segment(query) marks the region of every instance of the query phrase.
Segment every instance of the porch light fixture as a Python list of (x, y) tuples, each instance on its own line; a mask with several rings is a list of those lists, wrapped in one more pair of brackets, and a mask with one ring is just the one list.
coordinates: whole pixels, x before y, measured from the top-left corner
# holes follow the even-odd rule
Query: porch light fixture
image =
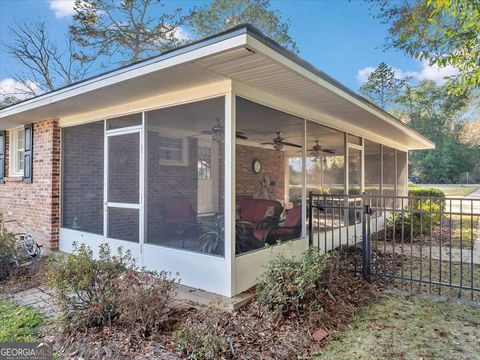
[(282, 150), (284, 146), (283, 142), (275, 142), (273, 146), (276, 151), (280, 151)]
[(212, 135), (212, 140), (215, 142), (219, 143), (223, 141), (224, 139), (224, 132), (222, 131), (215, 131)]
[(321, 156), (321, 151), (322, 153), (321, 147), (318, 140), (316, 140), (315, 143), (317, 143), (313, 146), (312, 150), (312, 154), (314, 158), (318, 160)]

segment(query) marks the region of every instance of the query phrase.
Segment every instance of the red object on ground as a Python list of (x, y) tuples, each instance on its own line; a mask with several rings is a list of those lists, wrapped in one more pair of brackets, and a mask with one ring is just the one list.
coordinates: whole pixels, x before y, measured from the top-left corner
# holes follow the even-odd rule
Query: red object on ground
[(319, 341), (321, 341), (327, 337), (328, 337), (329, 333), (326, 330), (320, 329), (316, 331), (315, 331), (312, 336), (314, 340)]

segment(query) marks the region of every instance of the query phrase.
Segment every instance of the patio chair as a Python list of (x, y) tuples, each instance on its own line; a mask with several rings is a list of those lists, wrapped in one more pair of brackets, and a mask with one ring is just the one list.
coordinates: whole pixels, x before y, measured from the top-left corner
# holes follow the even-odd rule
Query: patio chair
[(279, 241), (285, 241), (293, 239), (300, 237), (301, 233), (302, 225), (302, 207), (296, 206), (289, 210), (288, 209), (285, 219), (281, 221), (276, 225), (266, 228), (258, 228), (254, 230), (254, 237), (259, 241), (272, 245)]
[(162, 224), (167, 232), (182, 239), (182, 247), (184, 247), (185, 238), (191, 237), (196, 238), (198, 237), (198, 226), (197, 215), (190, 200), (181, 198), (176, 198), (174, 199), (169, 199), (164, 201), (161, 206)]
[(252, 232), (256, 229), (261, 227), (266, 228), (278, 224), (280, 216), (283, 211), (283, 206), (278, 201), (266, 199), (245, 199), (237, 201), (237, 222), (244, 224), (246, 228)]

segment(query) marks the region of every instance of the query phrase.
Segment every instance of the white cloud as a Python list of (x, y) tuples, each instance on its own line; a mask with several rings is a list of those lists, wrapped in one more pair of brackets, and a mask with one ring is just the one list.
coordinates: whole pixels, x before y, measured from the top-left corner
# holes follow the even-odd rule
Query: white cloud
[(421, 63), (422, 68), (420, 72), (415, 75), (418, 80), (432, 80), (439, 85), (443, 85), (447, 80), (444, 78), (446, 77), (459, 74), (459, 70), (449, 65), (445, 67), (439, 67), (435, 65), (430, 66), (427, 60), (423, 60)]
[[(443, 85), (447, 81), (444, 77), (455, 75), (459, 73), (458, 69), (451, 66), (441, 67), (436, 66), (438, 65), (429, 65), (428, 61), (423, 60), (419, 63), (420, 67), (420, 71), (404, 71), (399, 68), (392, 67), (396, 78), (401, 79), (405, 78), (410, 77), (417, 81), (426, 80), (431, 80), (439, 85)], [(374, 67), (368, 66), (358, 70), (356, 77), (357, 81), (361, 84), (363, 84), (367, 81), (369, 76), (375, 69)]]
[(20, 100), (26, 99), (33, 96), (28, 94), (32, 90), (38, 92), (39, 85), (34, 82), (30, 81), (29, 80), (28, 85), (22, 84), (24, 83), (19, 82), (12, 78), (7, 78), (0, 80), (0, 100), (2, 100), (8, 96), (12, 96)]
[(180, 26), (175, 28), (174, 33), (175, 38), (181, 42), (186, 42), (192, 40), (192, 36), (191, 36), (190, 32), (183, 27)]
[(374, 67), (369, 66), (362, 69), (358, 70), (356, 77), (357, 81), (362, 84), (366, 82), (367, 82), (368, 78), (370, 75), (375, 69)]
[(74, 8), (75, 2), (75, 0), (49, 0), (49, 3), (50, 9), (54, 11), (56, 17), (59, 18), (68, 17), (72, 16), (75, 12)]

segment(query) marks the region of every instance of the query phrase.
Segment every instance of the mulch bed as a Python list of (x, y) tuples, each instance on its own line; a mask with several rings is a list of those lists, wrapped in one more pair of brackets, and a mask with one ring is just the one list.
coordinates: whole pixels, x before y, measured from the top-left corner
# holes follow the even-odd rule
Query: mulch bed
[(0, 281), (0, 294), (7, 295), (11, 295), (17, 292), (44, 285), (46, 280), (45, 275), (45, 270), (46, 262), (48, 261), (46, 257), (44, 257), (28, 265), (19, 268), (7, 279)]
[[(187, 322), (201, 324), (215, 319), (217, 324), (217, 332), (228, 337), (233, 353), (227, 350), (225, 358), (240, 359), (292, 359), (307, 358), (319, 350), (328, 343), (328, 339), (320, 341), (314, 340), (312, 335), (318, 330), (325, 330), (331, 335), (339, 332), (349, 326), (354, 315), (380, 297), (385, 284), (382, 280), (371, 283), (365, 281), (351, 270), (356, 263), (357, 268), (361, 268), (361, 253), (353, 247), (344, 247), (338, 251), (342, 260), (329, 263), (321, 279), (317, 290), (304, 299), (303, 306), (299, 313), (294, 312), (287, 314), (282, 318), (275, 318), (264, 313), (255, 300), (238, 311), (230, 312), (183, 302), (172, 302), (169, 307), (169, 321), (164, 330), (152, 334), (146, 338), (135, 335), (133, 325), (115, 325), (111, 327), (86, 328), (72, 333), (63, 332), (55, 322), (46, 327), (45, 340), (55, 342), (55, 349), (61, 358), (68, 359), (91, 358), (114, 359), (184, 359), (186, 355), (177, 351), (174, 333)], [(43, 285), (45, 281), (45, 258), (28, 266), (21, 268), (10, 279), (0, 282), (0, 294), (11, 294), (26, 289)], [(393, 270), (400, 260), (398, 256), (380, 253), (372, 259), (374, 267), (376, 261), (387, 266)]]
[[(133, 335), (131, 328), (118, 326), (86, 329), (72, 335), (56, 334), (56, 349), (63, 358), (143, 359), (168, 359), (185, 358), (185, 355), (175, 350), (175, 341), (174, 332), (187, 322), (203, 323), (215, 317), (218, 331), (228, 338), (234, 353), (227, 352), (226, 358), (241, 359), (293, 359), (306, 358), (317, 351), (328, 342), (328, 338), (320, 342), (313, 339), (312, 335), (316, 330), (323, 329), (332, 335), (349, 326), (354, 314), (381, 297), (384, 284), (381, 282), (369, 283), (346, 268), (351, 267), (354, 256), (352, 248), (346, 248), (341, 251), (349, 256), (341, 264), (333, 263), (325, 272), (318, 290), (307, 298), (299, 315), (292, 313), (281, 319), (271, 317), (263, 313), (258, 303), (254, 301), (238, 311), (230, 312), (183, 303), (176, 303), (171, 306), (169, 318), (171, 322), (166, 330), (151, 335), (147, 338), (139, 338)], [(393, 261), (391, 257), (387, 253), (388, 261)]]

